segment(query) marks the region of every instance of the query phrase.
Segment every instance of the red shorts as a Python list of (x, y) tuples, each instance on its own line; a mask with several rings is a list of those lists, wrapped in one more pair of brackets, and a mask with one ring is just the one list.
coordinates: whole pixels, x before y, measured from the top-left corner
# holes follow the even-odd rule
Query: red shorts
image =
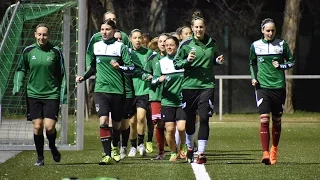
[(161, 119), (161, 103), (157, 101), (153, 101), (155, 102), (151, 102), (151, 110), (152, 118), (153, 122), (155, 120)]

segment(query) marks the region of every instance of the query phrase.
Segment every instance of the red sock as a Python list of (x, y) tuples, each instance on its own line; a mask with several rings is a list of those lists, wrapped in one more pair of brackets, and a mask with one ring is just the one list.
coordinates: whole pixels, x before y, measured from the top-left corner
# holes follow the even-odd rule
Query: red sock
[(272, 128), (272, 138), (273, 146), (277, 147), (280, 139), (281, 131), (281, 124), (276, 124), (278, 125), (273, 125)]
[(156, 127), (156, 138), (159, 151), (159, 153), (164, 151), (164, 128), (160, 128)]
[(262, 146), (263, 151), (269, 151), (269, 145), (270, 137), (269, 133), (270, 135), (269, 130), (269, 123), (261, 123), (260, 130), (260, 138)]

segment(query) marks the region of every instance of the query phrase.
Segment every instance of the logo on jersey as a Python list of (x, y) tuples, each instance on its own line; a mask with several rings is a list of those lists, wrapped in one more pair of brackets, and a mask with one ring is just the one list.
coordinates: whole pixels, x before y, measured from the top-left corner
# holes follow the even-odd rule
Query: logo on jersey
[(263, 62), (264, 61), (263, 57), (259, 57), (258, 60), (259, 62)]
[(279, 46), (275, 46), (274, 49), (275, 53), (278, 54), (282, 54), (282, 50), (283, 51), (281, 47)]
[(35, 60), (36, 58), (36, 56), (34, 54), (31, 59)]
[(95, 104), (96, 112), (99, 112), (100, 106), (99, 108), (99, 104)]
[(97, 58), (96, 61), (98, 63), (100, 63), (101, 62), (99, 58)]
[(53, 58), (48, 56), (47, 59), (47, 61), (52, 61), (53, 59)]

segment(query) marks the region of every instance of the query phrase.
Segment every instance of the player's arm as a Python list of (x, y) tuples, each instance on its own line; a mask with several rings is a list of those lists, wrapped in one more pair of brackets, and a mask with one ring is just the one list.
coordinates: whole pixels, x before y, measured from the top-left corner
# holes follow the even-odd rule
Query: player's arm
[(256, 78), (256, 72), (254, 66), (258, 65), (257, 64), (257, 57), (255, 51), (254, 45), (252, 44), (250, 48), (249, 57), (249, 65), (251, 78), (251, 82), (253, 86), (255, 86), (259, 83), (258, 82)]
[(159, 85), (167, 79), (167, 81), (169, 76), (162, 75), (161, 71), (160, 62), (157, 62), (155, 66), (155, 67), (151, 83), (151, 85)]
[(28, 69), (29, 69), (27, 55), (26, 49), (25, 49), (19, 59), (16, 71), (15, 70), (14, 78), (13, 82), (14, 86), (12, 91), (13, 95), (17, 94), (20, 90), (23, 85), (23, 81), (25, 77), (25, 75)]
[(57, 63), (56, 72), (55, 72), (57, 76), (60, 83), (60, 103), (63, 104), (67, 104), (68, 102), (67, 91), (66, 72), (64, 64), (64, 59), (62, 53), (60, 49), (56, 48), (58, 52), (58, 58), (57, 58), (59, 62)]
[(121, 55), (123, 63), (123, 65), (118, 67), (123, 71), (129, 73), (133, 71), (134, 71), (135, 67), (135, 66), (133, 62), (129, 53), (129, 51), (126, 45), (122, 44), (121, 47)]
[(189, 57), (191, 53), (191, 52), (189, 53), (190, 49), (189, 52), (186, 47), (187, 46), (180, 46), (176, 55), (174, 59), (174, 65), (175, 69), (187, 69), (191, 64), (194, 58), (193, 59)]
[(277, 68), (284, 69), (289, 69), (293, 67), (295, 63), (295, 61), (288, 45), (287, 42), (284, 41), (283, 46), (283, 55), (285, 59), (285, 63), (283, 64), (279, 64), (279, 67)]

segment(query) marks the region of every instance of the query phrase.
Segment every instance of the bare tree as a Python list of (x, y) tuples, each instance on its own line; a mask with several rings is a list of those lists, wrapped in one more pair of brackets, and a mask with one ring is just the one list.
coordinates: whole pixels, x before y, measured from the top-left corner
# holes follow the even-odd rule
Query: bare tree
[(167, 0), (152, 0), (151, 7), (150, 5), (149, 23), (149, 32), (153, 32), (157, 34), (163, 32), (164, 32), (165, 28), (166, 21), (165, 23), (166, 16)]
[[(284, 19), (284, 21), (282, 29), (282, 38), (286, 40), (292, 53), (294, 54), (296, 48), (296, 44), (297, 36), (299, 31), (299, 27), (301, 15), (300, 4), (301, 4), (301, 0), (286, 0)], [(285, 112), (288, 113), (293, 113), (294, 111), (292, 100), (292, 79), (287, 79), (286, 82), (286, 96), (287, 96), (285, 104)], [(293, 69), (286, 70), (286, 75), (292, 75), (293, 73)]]

